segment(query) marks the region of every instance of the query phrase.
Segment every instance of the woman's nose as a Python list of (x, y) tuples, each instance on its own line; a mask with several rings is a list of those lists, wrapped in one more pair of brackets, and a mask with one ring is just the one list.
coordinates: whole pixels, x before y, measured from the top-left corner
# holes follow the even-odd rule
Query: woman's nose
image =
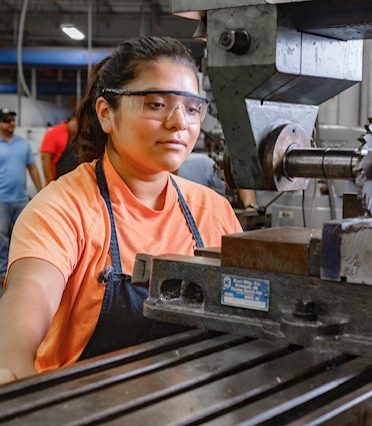
[(188, 125), (186, 118), (185, 107), (181, 104), (179, 104), (172, 110), (166, 119), (165, 124), (168, 127), (174, 127), (178, 129), (179, 130), (184, 130)]

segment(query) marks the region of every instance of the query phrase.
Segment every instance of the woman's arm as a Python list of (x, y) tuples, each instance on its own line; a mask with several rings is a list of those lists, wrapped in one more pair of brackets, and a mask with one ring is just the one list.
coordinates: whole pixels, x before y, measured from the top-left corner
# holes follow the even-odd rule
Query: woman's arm
[(0, 322), (1, 326), (0, 341), (0, 384), (35, 374), (34, 359), (39, 345), (48, 331), (53, 317), (59, 305), (65, 286), (65, 281), (61, 271), (47, 261), (33, 258), (19, 259), (11, 265), (6, 281), (6, 290), (0, 301)]

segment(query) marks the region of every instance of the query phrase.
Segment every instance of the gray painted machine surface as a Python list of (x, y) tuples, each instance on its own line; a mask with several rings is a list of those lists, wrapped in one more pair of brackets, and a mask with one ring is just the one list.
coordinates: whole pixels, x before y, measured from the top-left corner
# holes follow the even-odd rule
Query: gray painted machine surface
[[(358, 7), (351, 8), (346, 1), (323, 2), (313, 0), (302, 2), (277, 2), (251, 1), (239, 2), (225, 1), (213, 2), (204, 8), (199, 2), (174, 2), (173, 10), (197, 10), (207, 25), (208, 74), (230, 156), (232, 180), (236, 186), (245, 188), (282, 190), (283, 186), (271, 178), (270, 174), (280, 175), (281, 182), (286, 181), (285, 189), (304, 189), (307, 183), (291, 175), (289, 180), (277, 164), (266, 164), (265, 160), (269, 142), (274, 145), (281, 127), (290, 124), (297, 125), (303, 136), (302, 145), (309, 147), (319, 104), (341, 92), (362, 79), (362, 40), (353, 39), (369, 36), (368, 29), (368, 12), (368, 2), (358, 2)], [(293, 138), (285, 147), (295, 149), (299, 139)], [(343, 27), (349, 40), (340, 37), (339, 27)]]

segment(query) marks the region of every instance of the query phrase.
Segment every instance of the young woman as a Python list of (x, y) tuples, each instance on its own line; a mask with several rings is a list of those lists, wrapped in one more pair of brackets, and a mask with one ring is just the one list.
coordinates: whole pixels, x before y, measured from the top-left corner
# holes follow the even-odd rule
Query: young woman
[(136, 253), (157, 254), (172, 253), (192, 255), (195, 246), (219, 246), (222, 235), (242, 230), (228, 202), (212, 190), (169, 173), (178, 168), (194, 148), (207, 107), (207, 101), (200, 96), (195, 66), (186, 48), (176, 40), (168, 38), (149, 37), (131, 40), (120, 45), (112, 55), (93, 69), (88, 90), (79, 111), (79, 134), (84, 141), (84, 162), (76, 169), (53, 182), (34, 198), (19, 219), (13, 232), (5, 294), (0, 300), (0, 381), (5, 382), (69, 364), (76, 361), (174, 332), (177, 327), (143, 318), (142, 305), (147, 293), (147, 288), (132, 285), (130, 281)]

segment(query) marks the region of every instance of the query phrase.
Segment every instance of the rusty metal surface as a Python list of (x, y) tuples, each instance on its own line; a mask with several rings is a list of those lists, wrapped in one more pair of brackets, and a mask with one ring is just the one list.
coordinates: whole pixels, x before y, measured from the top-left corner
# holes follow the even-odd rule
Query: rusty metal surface
[(210, 247), (206, 248), (196, 248), (194, 251), (195, 256), (208, 257), (220, 259), (221, 255), (221, 248), (219, 247)]
[(308, 276), (310, 272), (310, 244), (311, 238), (320, 238), (320, 231), (307, 228), (293, 227), (282, 227), (257, 230), (245, 233), (223, 236), (222, 240), (221, 259), (221, 265), (227, 267), (235, 267), (261, 271), (289, 273), (298, 274)]
[(289, 426), (297, 426), (321, 424), (326, 424), (329, 426), (368, 426), (372, 424), (372, 384), (370, 381), (363, 386), (363, 379), (360, 383), (356, 377), (356, 386), (354, 383), (353, 387), (358, 387), (353, 391), (332, 399), (330, 403), (320, 407), (314, 407), (314, 410), (301, 416), (289, 424)]
[[(121, 357), (120, 362), (115, 355), (105, 356), (101, 362), (102, 357), (98, 357), (93, 361), (85, 361), (84, 365), (94, 365), (87, 375), (86, 370), (84, 376), (79, 368), (80, 363), (73, 368), (68, 370), (68, 377), (65, 370), (59, 370), (55, 373), (43, 375), (39, 378), (30, 379), (34, 381), (33, 386), (27, 380), (25, 383), (19, 382), (4, 387), (0, 405), (0, 421), (16, 415), (56, 405), (73, 398), (79, 398), (85, 394), (99, 391), (102, 387), (114, 386), (126, 380), (141, 376), (144, 372), (149, 373), (206, 355), (220, 349), (242, 342), (242, 336), (225, 335), (210, 339), (206, 339), (208, 334), (198, 331), (199, 336), (195, 335), (192, 343), (190, 343), (190, 336), (183, 334), (182, 341), (176, 337), (172, 339), (168, 338), (168, 346), (171, 341), (171, 348), (161, 344), (158, 349), (162, 350), (158, 354), (152, 355), (151, 351), (143, 352), (137, 361), (134, 357)], [(22, 396), (22, 401), (14, 405), (14, 397), (23, 393), (27, 386), (29, 392)], [(59, 381), (52, 377), (59, 372)], [(112, 362), (109, 366), (106, 361), (113, 358)], [(17, 390), (12, 389), (15, 385), (19, 386)], [(37, 400), (33, 395), (37, 391)], [(199, 337), (205, 339), (199, 342)], [(50, 379), (45, 384), (45, 378)], [(54, 392), (49, 392), (52, 386)], [(59, 382), (63, 379), (63, 383)]]
[[(223, 334), (194, 330), (99, 357), (53, 372), (0, 387), (0, 425), (93, 425), (97, 424), (118, 425), (187, 425), (196, 424), (217, 425), (248, 424), (284, 425), (317, 413), (327, 412), (328, 406), (338, 418), (341, 412), (348, 416), (348, 403), (356, 396), (360, 395), (364, 385), (371, 387), (372, 371), (372, 360), (362, 357), (354, 357), (331, 350), (317, 351), (299, 346), (230, 334)], [(355, 395), (356, 385), (360, 388), (359, 393)]]
[[(17, 424), (32, 425), (40, 425), (93, 424), (168, 397), (220, 378), (254, 366), (272, 357), (279, 356), (289, 352), (289, 348), (285, 345), (259, 341), (247, 341), (240, 336), (218, 336), (183, 348), (177, 346), (155, 357), (144, 358), (133, 363), (126, 363), (115, 368), (102, 371), (99, 375), (89, 375), (84, 379), (72, 380), (62, 385), (56, 384), (48, 389), (40, 389), (24, 395), (20, 389), (18, 397), (14, 396), (2, 402), (0, 408), (2, 424), (13, 424), (13, 418), (17, 417)], [(169, 361), (164, 364), (158, 362), (159, 358)], [(65, 369), (65, 378), (68, 378), (68, 369)], [(189, 355), (183, 357), (185, 351)]]
[[(277, 391), (281, 388), (283, 383), (294, 381), (323, 369), (337, 359), (337, 355), (334, 359), (330, 353), (316, 353), (303, 350), (271, 359), (252, 368), (248, 368), (214, 382), (205, 385), (144, 409), (139, 413), (134, 413), (119, 419), (128, 424), (158, 425), (181, 424), (186, 424), (204, 419), (215, 415), (225, 409), (243, 402), (249, 404), (250, 400), (261, 396), (268, 392)], [(118, 425), (119, 421), (112, 423)]]
[(344, 195), (343, 193), (343, 208), (342, 217), (345, 218), (349, 218), (361, 216), (363, 215), (363, 209), (361, 197), (358, 197), (358, 194), (349, 193), (345, 193)]
[[(353, 378), (353, 385), (359, 381), (359, 384), (368, 379), (370, 365), (370, 361), (362, 358), (348, 361), (309, 377), (305, 380), (295, 383), (291, 386), (287, 387), (280, 392), (273, 393), (259, 400), (242, 406), (208, 422), (204, 423), (207, 426), (219, 426), (237, 424), (244, 422), (244, 426), (253, 426), (261, 423), (267, 421), (271, 424), (275, 425), (291, 423), (294, 418), (301, 418), (297, 425), (302, 425), (309, 424), (303, 417), (304, 413), (308, 414), (310, 410), (314, 410), (314, 404), (311, 408), (310, 405), (315, 398), (322, 398), (334, 399), (336, 393), (340, 394), (338, 389), (346, 386), (352, 389), (351, 380)], [(331, 406), (323, 400), (322, 408), (327, 411)], [(338, 404), (339, 409), (344, 408), (344, 416), (347, 408), (345, 404)], [(338, 418), (338, 426), (345, 424)], [(345, 397), (350, 398), (352, 392)], [(355, 426), (357, 424), (353, 423), (351, 425)], [(364, 422), (364, 426), (368, 424)]]

